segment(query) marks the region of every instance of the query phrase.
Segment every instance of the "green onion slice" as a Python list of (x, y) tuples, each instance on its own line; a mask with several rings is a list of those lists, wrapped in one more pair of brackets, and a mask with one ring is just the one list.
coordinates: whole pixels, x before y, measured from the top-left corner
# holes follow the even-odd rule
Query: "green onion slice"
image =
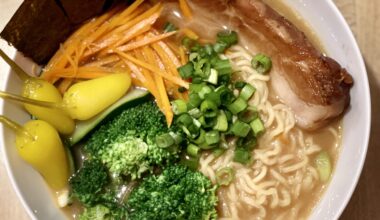
[(240, 97), (244, 99), (245, 100), (249, 100), (255, 92), (256, 90), (253, 86), (247, 83), (242, 89), (240, 93)]
[(238, 97), (240, 98), (237, 98), (234, 102), (227, 106), (228, 110), (233, 114), (235, 115), (242, 111), (246, 109), (248, 105), (246, 100), (242, 99), (244, 98)]
[(160, 135), (156, 137), (156, 143), (158, 147), (162, 148), (166, 148), (171, 146), (175, 144), (175, 140), (173, 138), (169, 133), (165, 133), (165, 134)]
[(187, 111), (187, 105), (185, 101), (180, 99), (179, 99), (172, 101), (172, 108), (173, 112), (175, 115), (179, 115), (183, 113), (186, 113)]
[(231, 130), (231, 131), (235, 136), (240, 137), (246, 137), (251, 129), (250, 125), (241, 121), (238, 120), (232, 125)]
[(235, 176), (235, 170), (229, 167), (223, 167), (225, 168), (221, 168), (216, 171), (216, 180), (218, 184), (218, 185), (223, 186), (227, 186), (234, 180)]
[(258, 55), (254, 56), (251, 62), (253, 68), (259, 73), (264, 74), (269, 72), (272, 66), (272, 62), (270, 58), (267, 56), (263, 54), (256, 54)]

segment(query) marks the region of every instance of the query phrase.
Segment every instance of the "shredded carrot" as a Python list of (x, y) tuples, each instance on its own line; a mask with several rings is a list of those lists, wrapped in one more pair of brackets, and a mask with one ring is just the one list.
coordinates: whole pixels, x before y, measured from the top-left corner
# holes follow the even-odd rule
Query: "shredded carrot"
[[(132, 14), (124, 19), (122, 20), (124, 21), (120, 22), (119, 26), (115, 28), (108, 33), (104, 35), (100, 40), (99, 38), (99, 43), (106, 39), (113, 38), (118, 38), (119, 34), (123, 34), (122, 33), (143, 20), (144, 20), (160, 9), (161, 5), (162, 4), (156, 4), (156, 5), (147, 10), (145, 8), (141, 7)], [(133, 15), (138, 12), (140, 12), (137, 16)]]
[(143, 46), (151, 44), (158, 41), (162, 40), (175, 34), (176, 33), (174, 30), (173, 32), (165, 33), (163, 34), (150, 37), (146, 37), (138, 41), (133, 42), (119, 47), (117, 49), (124, 52), (136, 49)]
[[(173, 120), (174, 115), (171, 107), (165, 86), (163, 78), (159, 75), (157, 74), (153, 74), (155, 81), (157, 85), (158, 93), (160, 97), (161, 101), (161, 105), (160, 108), (161, 110), (165, 115), (167, 122), (168, 125), (170, 126)], [(143, 49), (145, 55), (148, 61), (151, 65), (158, 66), (154, 56), (155, 56), (153, 50), (149, 47), (145, 46)]]
[(179, 47), (180, 52), (180, 56), (181, 64), (184, 65), (187, 63), (187, 58), (186, 54), (185, 49), (182, 45), (181, 47)]
[[(182, 97), (182, 94), (178, 92), (178, 86), (169, 81), (165, 80), (164, 82), (166, 87), (167, 93), (172, 97), (176, 99), (184, 99), (184, 97)], [(156, 62), (157, 62), (159, 68), (163, 71), (167, 71), (167, 68), (164, 64), (160, 58), (157, 54), (158, 53), (154, 53)]]
[(126, 59), (124, 61), (130, 69), (131, 71), (131, 75), (132, 79), (136, 79), (142, 83), (143, 87), (147, 88), (146, 87), (145, 85), (146, 79), (139, 68), (133, 63)]
[[(181, 66), (180, 62), (178, 59), (170, 49), (167, 45), (162, 42), (158, 42), (152, 45), (152, 46), (158, 55), (161, 59), (161, 60), (164, 64), (166, 70), (172, 75), (177, 77), (180, 78), (180, 76), (177, 69), (180, 65)], [(175, 94), (177, 90), (178, 89), (174, 89)]]
[(90, 67), (91, 66), (103, 66), (108, 65), (115, 62), (120, 61), (120, 58), (116, 55), (109, 55), (111, 56), (104, 57), (98, 60), (85, 64), (84, 66)]
[(192, 17), (192, 12), (186, 0), (179, 0), (179, 6), (183, 14), (186, 18), (191, 19)]
[[(156, 85), (154, 82), (153, 77), (150, 72), (150, 71), (146, 69), (142, 69), (141, 72), (144, 76), (146, 80), (145, 84), (147, 87), (147, 88), (157, 100), (158, 105), (160, 105), (161, 100), (160, 99)], [(144, 56), (140, 50), (135, 50), (135, 56), (138, 58), (136, 59), (145, 60)]]
[(58, 87), (59, 92), (62, 94), (64, 94), (71, 85), (72, 85), (73, 81), (72, 79), (66, 78), (68, 79), (63, 79), (60, 83)]
[(189, 88), (189, 87), (188, 83), (182, 80), (181, 78), (170, 75), (165, 73), (156, 67), (145, 62), (137, 59), (132, 56), (118, 50), (115, 50), (115, 52), (124, 58), (134, 63), (139, 66), (149, 70), (153, 72), (155, 72), (159, 74), (167, 80), (177, 85), (187, 88)]
[(117, 47), (125, 43), (140, 34), (142, 30), (146, 32), (148, 27), (149, 29), (153, 23), (154, 24), (160, 15), (162, 10), (162, 7), (156, 7), (158, 8), (154, 10), (156, 11), (150, 10), (139, 16), (139, 19), (143, 19), (134, 25), (126, 30), (125, 32), (117, 34), (115, 34), (108, 38), (96, 43), (96, 47), (84, 54), (85, 57), (89, 56), (107, 47)]
[(118, 15), (119, 16), (115, 16), (109, 22), (105, 22), (95, 31), (88, 37), (86, 42), (87, 44), (91, 44), (108, 31), (113, 28), (119, 24), (123, 22), (123, 20), (122, 18), (130, 14), (135, 10), (136, 10), (138, 6), (144, 2), (144, 0), (137, 0), (125, 10)]
[(198, 40), (199, 38), (199, 37), (195, 32), (188, 28), (183, 28), (181, 31), (188, 37), (193, 40)]

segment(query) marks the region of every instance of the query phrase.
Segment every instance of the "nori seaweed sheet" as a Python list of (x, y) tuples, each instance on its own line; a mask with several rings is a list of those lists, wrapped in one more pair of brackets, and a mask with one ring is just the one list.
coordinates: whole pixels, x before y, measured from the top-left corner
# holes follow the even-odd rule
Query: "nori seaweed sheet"
[(15, 47), (26, 56), (29, 57), (38, 64), (46, 64), (55, 53), (59, 47), (60, 43), (64, 42), (69, 35), (82, 23), (92, 17), (98, 15), (119, 2), (129, 2), (118, 0), (25, 0), (18, 9), (2, 32), (0, 33), (0, 37)]
[(59, 47), (60, 42), (64, 41), (71, 32), (73, 28), (69, 20), (62, 11), (61, 9), (54, 0), (25, 0), (11, 19), (0, 35), (4, 39), (14, 46), (26, 56), (31, 58), (40, 65), (46, 63)]
[[(107, 0), (83, 0), (77, 1), (79, 0), (60, 0), (60, 2), (66, 14), (70, 21), (74, 24), (79, 24), (92, 17), (102, 12), (105, 4)], [(77, 3), (80, 2), (80, 4)]]

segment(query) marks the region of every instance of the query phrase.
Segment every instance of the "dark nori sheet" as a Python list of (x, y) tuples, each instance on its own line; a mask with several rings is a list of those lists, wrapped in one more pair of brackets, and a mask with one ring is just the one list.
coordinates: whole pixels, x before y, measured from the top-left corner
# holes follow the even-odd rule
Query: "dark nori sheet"
[(18, 9), (4, 29), (0, 34), (0, 37), (15, 47), (26, 56), (29, 57), (38, 64), (46, 64), (59, 47), (60, 43), (64, 42), (69, 35), (83, 22), (90, 18), (103, 12), (110, 7), (121, 0), (25, 0)]
[[(79, 0), (81, 1), (75, 0), (60, 0), (60, 2), (66, 14), (70, 21), (74, 24), (79, 24), (92, 17), (101, 13), (106, 2), (106, 0)], [(80, 4), (77, 3), (80, 2)]]
[(58, 48), (60, 43), (71, 33), (72, 27), (68, 19), (54, 0), (25, 0), (19, 8), (1, 33), (0, 36), (14, 46), (26, 56), (31, 58), (39, 64), (46, 63)]

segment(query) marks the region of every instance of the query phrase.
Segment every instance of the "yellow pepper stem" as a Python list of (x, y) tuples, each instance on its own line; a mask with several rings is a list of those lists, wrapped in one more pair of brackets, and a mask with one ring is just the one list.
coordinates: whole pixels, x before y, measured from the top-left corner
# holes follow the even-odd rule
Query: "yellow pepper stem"
[(2, 123), (9, 128), (10, 128), (16, 132), (16, 133), (23, 134), (27, 137), (33, 139), (33, 136), (26, 131), (22, 126), (15, 122), (2, 115), (0, 115), (0, 123)]
[(32, 77), (30, 76), (19, 66), (8, 56), (4, 53), (4, 51), (0, 49), (0, 55), (4, 60), (15, 72), (22, 81), (26, 81), (28, 79)]
[(60, 109), (63, 108), (62, 104), (60, 103), (50, 102), (37, 100), (28, 98), (13, 94), (1, 91), (0, 92), (0, 97), (3, 98), (13, 100), (19, 102), (25, 103), (26, 104), (30, 104), (43, 107), (52, 108), (56, 108)]

